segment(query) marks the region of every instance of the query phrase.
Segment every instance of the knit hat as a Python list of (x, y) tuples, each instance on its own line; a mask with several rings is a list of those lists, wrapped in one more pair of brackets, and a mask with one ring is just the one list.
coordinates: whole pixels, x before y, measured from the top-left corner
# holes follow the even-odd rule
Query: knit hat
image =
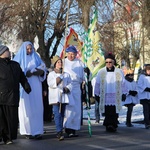
[(53, 56), (53, 58), (51, 60), (51, 64), (54, 66), (57, 61), (62, 59), (58, 56)]
[(115, 57), (110, 51), (105, 57), (105, 61), (107, 59), (111, 59), (115, 61)]
[(6, 50), (10, 50), (9, 49), (7, 46), (1, 45), (0, 45), (0, 55), (2, 55)]
[(77, 49), (73, 46), (69, 46), (66, 50), (66, 52), (70, 52), (77, 53)]

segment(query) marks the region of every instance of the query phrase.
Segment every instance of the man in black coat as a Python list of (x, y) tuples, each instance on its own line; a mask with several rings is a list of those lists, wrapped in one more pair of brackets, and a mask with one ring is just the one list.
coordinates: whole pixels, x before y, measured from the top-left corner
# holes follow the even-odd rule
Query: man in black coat
[(10, 54), (9, 49), (7, 46), (1, 45), (0, 48), (0, 141), (2, 141), (3, 140), (5, 144), (11, 144), (12, 142), (12, 140), (17, 139), (18, 119), (18, 108), (19, 104), (20, 92), (19, 93), (20, 86), (19, 84), (20, 82), (25, 91), (29, 94), (31, 90), (31, 88), (20, 66), (17, 62), (10, 60)]

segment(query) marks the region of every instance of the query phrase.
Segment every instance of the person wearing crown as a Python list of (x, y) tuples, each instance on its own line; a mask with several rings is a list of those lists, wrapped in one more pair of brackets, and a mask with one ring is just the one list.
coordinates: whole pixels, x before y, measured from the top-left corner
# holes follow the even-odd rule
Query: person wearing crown
[(125, 76), (125, 83), (129, 93), (126, 97), (126, 99), (127, 100), (123, 101), (123, 105), (126, 107), (127, 107), (126, 122), (126, 126), (129, 127), (133, 127), (133, 124), (131, 123), (131, 119), (133, 108), (135, 105), (139, 103), (138, 98), (138, 93), (137, 84), (134, 80), (134, 71), (130, 69), (128, 69)]

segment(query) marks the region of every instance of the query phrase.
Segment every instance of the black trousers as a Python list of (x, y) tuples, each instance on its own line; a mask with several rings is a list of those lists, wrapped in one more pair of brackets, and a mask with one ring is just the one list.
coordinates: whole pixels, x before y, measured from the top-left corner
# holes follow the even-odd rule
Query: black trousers
[(5, 143), (8, 140), (12, 140), (17, 139), (18, 122), (18, 107), (16, 106), (12, 106), (0, 105), (0, 138), (2, 138)]
[(144, 122), (146, 125), (150, 125), (150, 100), (144, 99), (145, 100), (140, 100), (140, 102), (143, 106), (143, 112), (144, 118)]
[(131, 124), (131, 118), (134, 104), (128, 104), (124, 105), (127, 107), (127, 113), (126, 120), (126, 124)]
[(53, 115), (52, 109), (52, 105), (49, 105), (48, 98), (48, 96), (43, 96), (43, 109), (44, 107), (43, 117), (44, 121), (47, 121), (51, 122), (52, 120), (52, 113)]
[(115, 128), (119, 127), (118, 126), (118, 114), (116, 112), (116, 106), (105, 106), (105, 114), (104, 112), (105, 117), (104, 120), (103, 125), (107, 127), (108, 126), (113, 126)]

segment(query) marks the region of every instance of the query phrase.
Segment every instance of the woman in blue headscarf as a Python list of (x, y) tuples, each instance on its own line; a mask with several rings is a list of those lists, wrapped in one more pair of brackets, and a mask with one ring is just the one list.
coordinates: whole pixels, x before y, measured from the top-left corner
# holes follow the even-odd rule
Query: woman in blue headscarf
[(42, 92), (42, 81), (44, 81), (46, 77), (46, 68), (44, 63), (39, 56), (35, 51), (34, 47), (32, 43), (28, 41), (24, 42), (23, 43), (18, 52), (14, 58), (14, 60), (18, 62), (27, 77), (28, 81), (30, 84), (32, 90), (29, 95), (27, 94), (26, 93), (22, 87), (20, 90), (20, 94), (19, 113), (19, 117), (20, 133), (21, 135), (25, 135), (27, 139), (34, 138), (39, 139), (43, 133), (43, 111)]

